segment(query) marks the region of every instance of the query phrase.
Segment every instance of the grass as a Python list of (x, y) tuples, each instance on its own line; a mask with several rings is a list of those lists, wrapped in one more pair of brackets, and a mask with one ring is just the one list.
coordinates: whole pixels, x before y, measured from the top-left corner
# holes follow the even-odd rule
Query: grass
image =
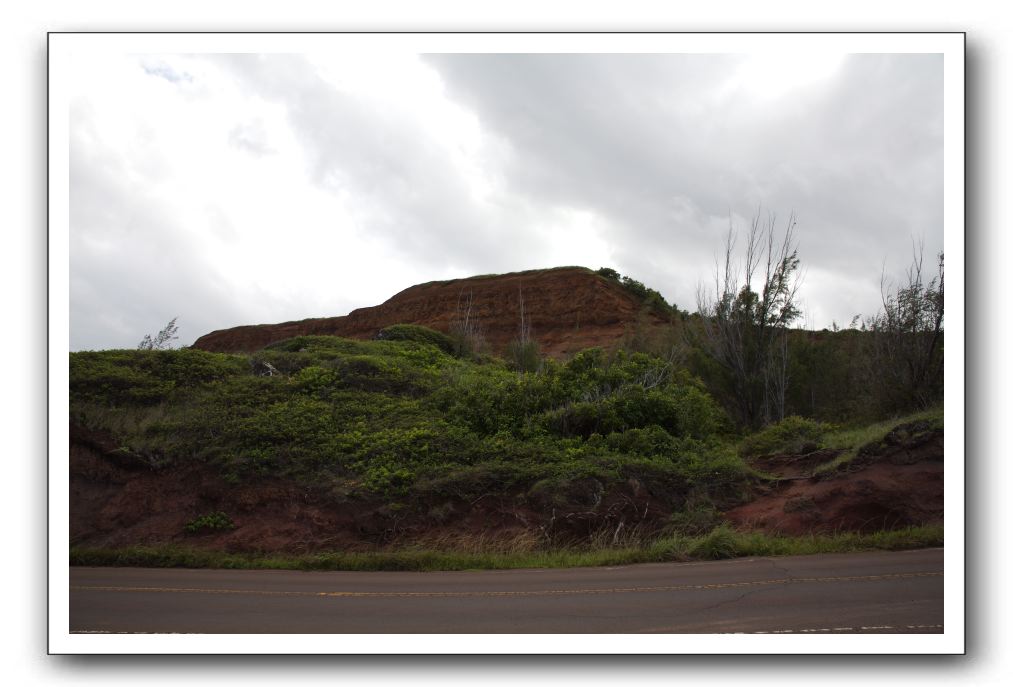
[(943, 529), (940, 524), (867, 534), (847, 533), (790, 537), (738, 532), (723, 526), (699, 537), (670, 536), (640, 545), (612, 548), (496, 551), (489, 552), (417, 549), (383, 550), (364, 552), (336, 552), (296, 555), (223, 553), (173, 545), (141, 546), (120, 549), (70, 548), (70, 565), (247, 569), (377, 571), (446, 571), (500, 569), (586, 567), (658, 562), (708, 560), (750, 556), (776, 556), (887, 550), (903, 550), (943, 546)]
[(943, 428), (943, 412), (942, 408), (935, 408), (855, 428), (837, 430), (826, 435), (822, 447), (842, 451), (834, 460), (819, 466), (813, 474), (822, 474), (833, 471), (850, 462), (855, 458), (862, 447), (882, 441), (887, 434), (900, 425), (918, 422), (927, 422), (933, 427)]

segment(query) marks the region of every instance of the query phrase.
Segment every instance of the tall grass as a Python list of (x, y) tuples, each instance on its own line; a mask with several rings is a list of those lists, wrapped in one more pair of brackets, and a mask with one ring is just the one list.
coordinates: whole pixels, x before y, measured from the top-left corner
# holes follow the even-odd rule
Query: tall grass
[(70, 565), (251, 569), (378, 571), (441, 571), (497, 569), (582, 567), (677, 561), (708, 560), (750, 556), (776, 556), (887, 550), (901, 550), (942, 546), (944, 530), (940, 524), (866, 534), (850, 533), (790, 537), (738, 532), (722, 526), (703, 536), (691, 537), (675, 535), (636, 545), (614, 548), (524, 549), (490, 551), (417, 548), (360, 552), (332, 552), (296, 555), (257, 553), (239, 554), (200, 550), (171, 544), (113, 549), (72, 547), (70, 551)]

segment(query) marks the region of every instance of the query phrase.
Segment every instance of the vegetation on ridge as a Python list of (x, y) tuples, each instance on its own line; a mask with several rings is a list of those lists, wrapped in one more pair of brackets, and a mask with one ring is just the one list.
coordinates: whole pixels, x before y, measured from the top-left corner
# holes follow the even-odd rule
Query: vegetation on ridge
[[(910, 546), (914, 542), (941, 543), (940, 527), (869, 538), (844, 535), (801, 543), (730, 531), (721, 514), (778, 481), (776, 475), (756, 472), (746, 460), (765, 466), (763, 455), (787, 454), (825, 462), (813, 470), (823, 475), (900, 437), (934, 441), (942, 425), (942, 271), (926, 284), (917, 263), (906, 286), (884, 297), (885, 312), (845, 331), (806, 332), (787, 328), (800, 315), (793, 302), (799, 263), (790, 230), (768, 267), (761, 293), (736, 283), (728, 268), (716, 300), (691, 316), (666, 303), (659, 293), (606, 267), (596, 273), (626, 288), (643, 303), (637, 325), (650, 320), (654, 330), (631, 331), (622, 350), (587, 349), (562, 362), (543, 358), (521, 311), (519, 334), (504, 360), (488, 356), (470, 298), (462, 298), (448, 334), (408, 323), (385, 327), (372, 342), (325, 336), (298, 336), (247, 355), (216, 354), (194, 349), (170, 350), (176, 320), (134, 351), (90, 351), (70, 354), (71, 423), (118, 445), (108, 456), (157, 469), (196, 466), (234, 485), (280, 480), (307, 489), (325, 506), (345, 505), (395, 524), (370, 540), (374, 553), (276, 559), (267, 554), (230, 557), (170, 545), (116, 550), (74, 547), (72, 561), (119, 563), (260, 566), (268, 560), (295, 567), (401, 569), (586, 564), (723, 557), (764, 551), (778, 553)], [(509, 513), (525, 526), (517, 539), (478, 541), (473, 549), (456, 540), (396, 539), (398, 521), (412, 523), (416, 535), (446, 533), (481, 504), (492, 513)], [(242, 528), (242, 521), (213, 505), (188, 513), (180, 532), (197, 538)], [(760, 233), (756, 224), (748, 243), (774, 246), (772, 223)], [(867, 424), (914, 410), (922, 412), (904, 420)], [(413, 550), (378, 550), (407, 542)], [(664, 326), (649, 314), (669, 315)]]

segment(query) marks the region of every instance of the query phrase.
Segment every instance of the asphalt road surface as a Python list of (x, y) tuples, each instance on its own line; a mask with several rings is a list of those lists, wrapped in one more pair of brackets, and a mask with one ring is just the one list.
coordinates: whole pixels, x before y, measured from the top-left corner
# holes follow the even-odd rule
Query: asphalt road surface
[(605, 568), (413, 573), (250, 571), (72, 567), (70, 573), (70, 630), (74, 632), (219, 633), (704, 633), (742, 632), (937, 633), (943, 630), (943, 549), (916, 551), (741, 559), (715, 562), (650, 564)]

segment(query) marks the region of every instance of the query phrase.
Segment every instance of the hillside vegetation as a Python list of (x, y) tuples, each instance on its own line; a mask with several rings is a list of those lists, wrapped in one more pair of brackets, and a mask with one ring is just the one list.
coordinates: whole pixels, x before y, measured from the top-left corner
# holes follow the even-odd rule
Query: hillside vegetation
[[(80, 352), (70, 355), (71, 430), (99, 462), (71, 462), (81, 496), (71, 499), (72, 521), (83, 523), (72, 555), (75, 561), (163, 564), (223, 564), (224, 558), (193, 553), (204, 549), (242, 553), (248, 565), (266, 565), (272, 552), (330, 555), (328, 566), (354, 565), (327, 551), (455, 550), (468, 560), (531, 561), (535, 551), (613, 551), (590, 559), (562, 556), (558, 564), (723, 556), (759, 551), (768, 544), (729, 531), (722, 514), (777, 489), (780, 467), (817, 455), (826, 474), (835, 475), (858, 453), (874, 455), (897, 422), (921, 421), (929, 432), (942, 431), (940, 411), (857, 429), (792, 416), (749, 435), (741, 435), (700, 380), (669, 360), (642, 353), (588, 349), (561, 363), (546, 359), (530, 373), (496, 357), (458, 354), (448, 335), (414, 325), (396, 325), (371, 342), (326, 336), (297, 336), (250, 355), (229, 355), (193, 349)], [(822, 538), (818, 550), (853, 547), (859, 541), (892, 543), (939, 541), (940, 528), (882, 539)], [(355, 566), (413, 566), (396, 557), (354, 562)], [(880, 522), (919, 526), (923, 520), (891, 517)]]
[(480, 362), (452, 357), (437, 332), (400, 326), (388, 340), (363, 341), (326, 337), (298, 337), (249, 356), (217, 354), (192, 349), (84, 352), (70, 354), (72, 423), (113, 436), (122, 455), (161, 470), (190, 465), (206, 466), (232, 485), (279, 477), (327, 491), (336, 501), (356, 503), (431, 525), (449, 524), (485, 496), (515, 509), (518, 516), (554, 540), (585, 539), (604, 528), (621, 531), (640, 525), (653, 531), (666, 526), (669, 514), (691, 511), (689, 529), (710, 528), (715, 511), (747, 499), (752, 473), (736, 452), (726, 415), (697, 379), (659, 359), (640, 353), (585, 351), (563, 364), (546, 361), (538, 373), (518, 373), (496, 358)]
[[(565, 268), (411, 287), (378, 307), (359, 309), (346, 317), (231, 329), (206, 335), (202, 347), (168, 351), (176, 321), (136, 349), (70, 354), (71, 550), (74, 562), (267, 565), (280, 553), (300, 567), (456, 567), (481, 563), (495, 567), (539, 560), (570, 564), (722, 557), (762, 551), (846, 550), (857, 546), (901, 547), (941, 542), (943, 509), (942, 326), (942, 255), (936, 278), (923, 279), (920, 258), (878, 315), (841, 331), (807, 332), (790, 328), (799, 317), (793, 220), (776, 244), (773, 222), (753, 225), (747, 242), (771, 254), (747, 263), (743, 287), (731, 273), (731, 236), (724, 279), (692, 315), (667, 303), (660, 293), (611, 269)], [(417, 324), (421, 316), (442, 327), (440, 331)], [(417, 323), (398, 325), (398, 312)]]

